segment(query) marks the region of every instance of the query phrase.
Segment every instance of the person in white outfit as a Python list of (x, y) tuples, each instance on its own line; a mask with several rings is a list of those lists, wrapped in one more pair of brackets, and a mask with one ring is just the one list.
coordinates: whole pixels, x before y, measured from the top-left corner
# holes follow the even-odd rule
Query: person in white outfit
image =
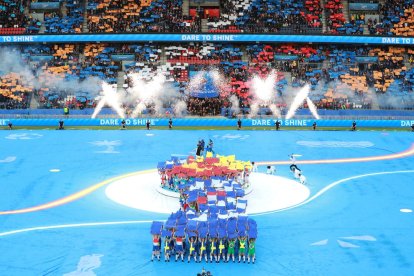
[(257, 172), (258, 170), (258, 168), (256, 164), (254, 163), (256, 162), (251, 162), (252, 166), (252, 172)]
[(302, 185), (305, 185), (306, 183), (306, 178), (303, 174), (299, 173), (299, 180)]
[(295, 165), (296, 161), (296, 156), (295, 158), (294, 154), (292, 154), (289, 156), (292, 164)]

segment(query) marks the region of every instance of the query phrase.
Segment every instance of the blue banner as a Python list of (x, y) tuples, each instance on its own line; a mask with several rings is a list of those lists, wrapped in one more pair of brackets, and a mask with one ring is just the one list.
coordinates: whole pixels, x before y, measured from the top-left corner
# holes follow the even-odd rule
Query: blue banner
[(53, 56), (49, 55), (31, 55), (29, 58), (30, 60), (35, 61), (48, 61), (53, 59)]
[(297, 60), (300, 58), (296, 55), (274, 55), (274, 59), (280, 61), (290, 61)]
[[(173, 118), (173, 126), (194, 127), (196, 126), (201, 127), (232, 127), (236, 128), (237, 124), (237, 119), (214, 118)], [(280, 119), (281, 127), (302, 127), (307, 130), (312, 127), (313, 122), (317, 122), (318, 127), (351, 127), (353, 120), (330, 120), (288, 119)], [(372, 127), (385, 128), (389, 127), (396, 128), (409, 128), (414, 124), (414, 120), (357, 120), (357, 127)], [(79, 126), (121, 126), (122, 119), (71, 119), (64, 119), (64, 125), (68, 127)], [(59, 119), (0, 119), (0, 126), (6, 127), (10, 121), (15, 126), (54, 126), (58, 127), (59, 123)], [(158, 127), (168, 127), (169, 118), (140, 118), (138, 119), (125, 119), (127, 126), (145, 126), (149, 119), (152, 127), (156, 129)], [(274, 127), (277, 119), (242, 119), (242, 127), (256, 127), (260, 129), (263, 127)]]
[(75, 43), (98, 42), (146, 42), (150, 41), (155, 42), (212, 42), (245, 42), (294, 43), (328, 43), (336, 44), (340, 43), (347, 44), (372, 44), (395, 45), (409, 45), (414, 44), (414, 38), (406, 37), (392, 37), (370, 36), (345, 36), (323, 35), (276, 35), (254, 34), (75, 34), (77, 35), (68, 34), (66, 35), (28, 35), (0, 36), (0, 44), (33, 43)]
[(117, 61), (128, 60), (133, 61), (135, 60), (135, 56), (131, 54), (114, 54), (110, 56), (113, 61)]
[(33, 2), (30, 4), (30, 8), (33, 10), (56, 10), (60, 9), (60, 2)]
[(377, 11), (379, 8), (379, 4), (377, 3), (349, 3), (349, 10), (367, 11)]
[(354, 58), (356, 59), (355, 60), (359, 63), (374, 63), (378, 62), (378, 57), (376, 56), (358, 56)]

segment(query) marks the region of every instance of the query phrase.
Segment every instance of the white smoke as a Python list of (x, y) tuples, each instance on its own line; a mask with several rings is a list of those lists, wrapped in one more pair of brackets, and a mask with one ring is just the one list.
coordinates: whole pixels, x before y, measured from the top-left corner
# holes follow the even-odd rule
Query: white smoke
[(250, 112), (249, 117), (252, 118), (256, 116), (257, 116), (258, 113), (260, 109), (260, 107), (258, 103), (259, 102), (253, 102), (250, 106)]
[(277, 104), (271, 104), (270, 103), (269, 108), (274, 116), (278, 117), (279, 118), (281, 117), (281, 113), (279, 108), (275, 105)]
[(157, 116), (164, 116), (166, 112), (166, 107), (172, 107), (174, 111), (179, 114), (183, 114), (187, 107), (184, 100), (185, 96), (179, 92), (178, 88), (174, 87), (170, 82), (166, 82), (166, 77), (162, 74), (155, 75), (152, 79), (148, 80), (140, 73), (131, 74), (132, 82), (132, 87), (128, 88), (127, 93), (123, 99), (123, 101), (126, 105), (130, 105), (134, 107), (131, 117), (138, 117), (143, 111), (149, 107), (151, 107), (151, 111)]
[(229, 98), (229, 100), (231, 104), (231, 109), (230, 107), (231, 113), (232, 114), (236, 114), (236, 115), (240, 113), (239, 99), (238, 98), (236, 95), (231, 95)]
[(187, 105), (185, 101), (180, 101), (176, 102), (173, 108), (175, 116), (178, 117), (184, 116), (186, 114), (187, 106)]
[(82, 81), (75, 79), (67, 79), (32, 65), (35, 63), (30, 64), (28, 60), (25, 60), (26, 55), (19, 50), (20, 49), (5, 47), (0, 47), (0, 75), (11, 73), (16, 73), (20, 75), (20, 80), (23, 85), (32, 87), (36, 89), (44, 88), (51, 92), (55, 93), (62, 96), (73, 95), (77, 92), (81, 91), (84, 92), (88, 92), (91, 97), (95, 96), (100, 92), (102, 80), (92, 76)]

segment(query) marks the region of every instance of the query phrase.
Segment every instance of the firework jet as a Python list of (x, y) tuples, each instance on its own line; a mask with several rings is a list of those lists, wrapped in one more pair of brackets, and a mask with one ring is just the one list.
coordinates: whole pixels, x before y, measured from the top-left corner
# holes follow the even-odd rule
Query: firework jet
[(185, 89), (191, 92), (195, 91), (199, 91), (205, 83), (206, 81), (204, 77), (205, 72), (203, 71), (199, 71), (195, 76), (190, 79), (190, 81)]
[(96, 117), (105, 105), (107, 105), (114, 109), (118, 115), (122, 118), (125, 118), (125, 113), (122, 107), (121, 108), (121, 103), (119, 95), (116, 90), (117, 89), (113, 87), (109, 84), (103, 81), (102, 86), (102, 95), (92, 115), (92, 118), (96, 118)]
[(318, 115), (316, 106), (315, 105), (310, 99), (308, 96), (306, 99), (309, 109), (313, 115), (316, 119), (320, 119), (319, 115)]
[(292, 103), (286, 116), (286, 119), (291, 119), (295, 114), (297, 110), (307, 98), (309, 94), (310, 90), (310, 86), (309, 85), (305, 85), (304, 87), (300, 89), (300, 90), (294, 99)]
[(258, 76), (255, 76), (252, 81), (252, 88), (258, 99), (266, 102), (271, 100), (275, 93), (274, 92), (274, 88), (276, 80), (276, 76), (273, 70), (267, 77), (266, 79), (262, 79)]
[(132, 113), (132, 117), (135, 117), (143, 112), (146, 108), (146, 103), (154, 103), (156, 108), (157, 113), (161, 113), (162, 105), (160, 101), (160, 97), (161, 93), (166, 92), (163, 90), (166, 80), (165, 76), (161, 74), (155, 76), (152, 80), (148, 81), (143, 80), (141, 75), (137, 74), (133, 74), (132, 77), (133, 86), (128, 90), (131, 94), (133, 99), (137, 104), (135, 108)]

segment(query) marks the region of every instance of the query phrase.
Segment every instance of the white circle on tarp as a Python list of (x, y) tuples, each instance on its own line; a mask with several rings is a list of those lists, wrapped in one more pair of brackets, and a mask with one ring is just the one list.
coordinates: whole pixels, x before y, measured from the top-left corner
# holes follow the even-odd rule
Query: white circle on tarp
[[(157, 171), (135, 175), (115, 181), (108, 185), (105, 191), (107, 197), (116, 203), (136, 209), (159, 213), (169, 214), (180, 209), (179, 200), (174, 196), (169, 196), (159, 193), (158, 188), (160, 184), (160, 177)], [(284, 177), (259, 173), (252, 173), (250, 176), (251, 187), (252, 191), (243, 198), (248, 199), (247, 210), (247, 214), (255, 214), (283, 209), (289, 207), (296, 205), (306, 200), (310, 194), (310, 190), (305, 186), (296, 181)]]
[(60, 172), (60, 169), (50, 169), (49, 171), (54, 173), (59, 172)]
[(400, 208), (400, 212), (405, 213), (411, 213), (414, 211), (412, 209), (402, 208), (401, 210)]

